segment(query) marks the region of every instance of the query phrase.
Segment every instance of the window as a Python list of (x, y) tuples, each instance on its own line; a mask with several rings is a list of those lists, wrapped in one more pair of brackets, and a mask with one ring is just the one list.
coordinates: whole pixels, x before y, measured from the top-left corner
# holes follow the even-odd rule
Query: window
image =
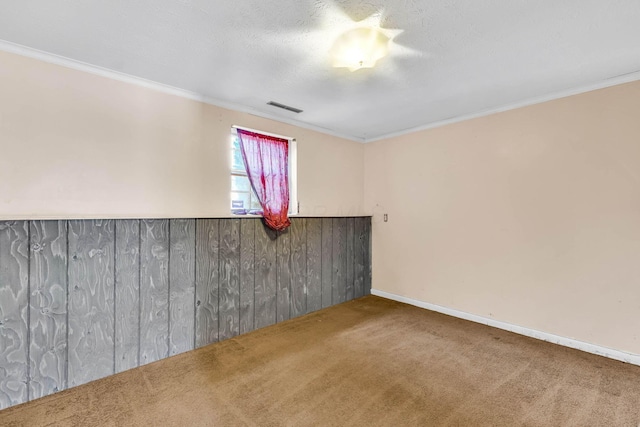
[[(260, 214), (262, 209), (248, 178), (241, 151), (239, 138), (236, 131), (237, 127), (233, 126), (231, 130), (231, 187), (230, 196), (231, 204), (230, 208), (232, 213), (237, 215)], [(298, 212), (296, 180), (296, 140), (291, 138), (274, 135), (289, 140), (288, 165), (289, 189), (289, 216)], [(253, 132), (271, 135), (267, 133), (245, 128), (241, 128)]]
[(252, 188), (248, 178), (241, 153), (239, 139), (235, 130), (232, 133), (232, 156), (231, 179), (231, 209), (233, 214), (245, 214), (254, 211), (259, 211), (261, 208), (256, 195)]

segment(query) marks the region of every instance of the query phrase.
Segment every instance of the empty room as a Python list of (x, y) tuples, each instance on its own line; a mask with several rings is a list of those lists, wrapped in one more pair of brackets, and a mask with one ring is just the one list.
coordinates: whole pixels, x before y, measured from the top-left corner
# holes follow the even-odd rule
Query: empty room
[(377, 0), (259, 1), (151, 0), (0, 0), (0, 426), (640, 426), (640, 5), (637, 1)]

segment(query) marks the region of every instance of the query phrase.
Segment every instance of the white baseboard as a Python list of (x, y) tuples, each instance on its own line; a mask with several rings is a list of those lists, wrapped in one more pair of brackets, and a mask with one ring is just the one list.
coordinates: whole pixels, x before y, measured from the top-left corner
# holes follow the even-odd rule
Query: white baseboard
[(556, 335), (488, 318), (441, 306), (397, 295), (376, 289), (372, 289), (371, 294), (384, 298), (408, 304), (418, 307), (467, 320), (541, 340), (594, 354), (640, 366), (640, 355), (621, 351), (600, 346), (569, 338)]

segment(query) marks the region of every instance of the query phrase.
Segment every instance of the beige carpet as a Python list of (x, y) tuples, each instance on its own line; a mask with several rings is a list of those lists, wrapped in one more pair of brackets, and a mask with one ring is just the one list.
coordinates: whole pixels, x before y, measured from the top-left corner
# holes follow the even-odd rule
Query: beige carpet
[(640, 368), (375, 297), (369, 296), (82, 386), (0, 412), (0, 426), (78, 425), (194, 426), (205, 425), (229, 426), (244, 425), (271, 426), (350, 426), (638, 426), (640, 421)]

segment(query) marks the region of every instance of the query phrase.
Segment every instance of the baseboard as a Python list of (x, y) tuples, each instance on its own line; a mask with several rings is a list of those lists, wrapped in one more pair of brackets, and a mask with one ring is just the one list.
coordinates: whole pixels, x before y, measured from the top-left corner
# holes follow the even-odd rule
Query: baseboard
[(384, 298), (408, 304), (418, 307), (448, 315), (516, 333), (522, 335), (590, 353), (617, 360), (627, 363), (640, 366), (640, 355), (621, 351), (600, 346), (589, 343), (536, 330), (488, 318), (441, 306), (425, 302), (375, 289), (372, 289), (371, 294)]

